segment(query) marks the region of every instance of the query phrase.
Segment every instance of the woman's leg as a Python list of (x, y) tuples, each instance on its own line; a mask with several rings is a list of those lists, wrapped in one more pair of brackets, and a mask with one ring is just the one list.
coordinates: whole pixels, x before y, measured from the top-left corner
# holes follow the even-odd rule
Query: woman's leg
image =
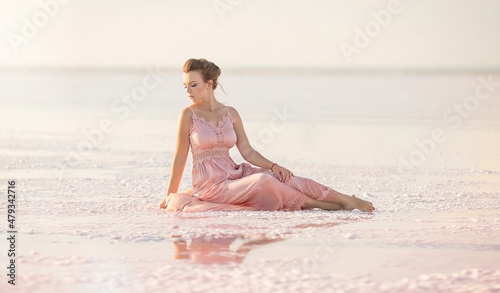
[(365, 212), (370, 212), (374, 210), (372, 203), (358, 198), (341, 193), (329, 187), (308, 178), (297, 176), (293, 176), (286, 182), (280, 182), (276, 176), (271, 171), (260, 168), (250, 168), (245, 175), (247, 175), (258, 173), (265, 173), (270, 175), (280, 183), (291, 187), (306, 196), (307, 203), (302, 204), (302, 208), (320, 208), (328, 210), (349, 210), (358, 209)]
[(358, 209), (365, 212), (371, 212), (375, 209), (371, 202), (365, 201), (356, 197), (352, 197), (344, 194), (339, 194), (334, 201), (328, 202), (330, 201), (321, 201), (310, 198), (306, 199), (305, 203), (304, 208), (319, 208), (327, 210), (351, 210)]
[(200, 199), (219, 203), (223, 203), (237, 205), (244, 205), (254, 207), (263, 210), (300, 210), (304, 205), (304, 200), (309, 197), (290, 186), (285, 185), (277, 179), (267, 172), (256, 172), (235, 180), (228, 180), (221, 184), (217, 190), (216, 195), (210, 198), (202, 198)]
[(258, 173), (265, 173), (270, 175), (278, 182), (299, 191), (305, 196), (307, 203), (303, 203), (302, 208), (320, 208), (328, 210), (349, 210), (358, 209), (365, 212), (370, 212), (374, 210), (372, 203), (358, 198), (343, 194), (329, 187), (308, 178), (297, 176), (293, 176), (286, 182), (280, 182), (276, 176), (271, 171), (260, 168), (250, 168), (245, 175), (247, 175)]
[(359, 198), (343, 194), (317, 182), (308, 178), (297, 176), (292, 176), (285, 184), (294, 188), (309, 196), (314, 201), (307, 201), (305, 207), (316, 207), (329, 210), (349, 210), (358, 209), (365, 212), (370, 212), (374, 210), (372, 203)]
[(345, 210), (344, 206), (338, 203), (322, 201), (319, 201), (308, 197), (305, 201), (303, 208), (318, 208), (326, 210), (336, 210), (334, 211), (341, 210)]

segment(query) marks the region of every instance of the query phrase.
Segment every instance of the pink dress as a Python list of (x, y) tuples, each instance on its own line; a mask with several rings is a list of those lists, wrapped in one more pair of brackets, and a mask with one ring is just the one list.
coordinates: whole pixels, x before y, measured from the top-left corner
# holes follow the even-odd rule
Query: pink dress
[(307, 197), (325, 201), (332, 201), (337, 191), (307, 178), (292, 176), (286, 183), (282, 182), (269, 170), (258, 167), (254, 167), (248, 163), (236, 164), (229, 155), (229, 149), (236, 145), (237, 136), (233, 128), (234, 119), (231, 114), (228, 107), (226, 107), (226, 114), (217, 126), (196, 115), (193, 110), (189, 107), (193, 113), (189, 133), (190, 144), (193, 160), (192, 178), (193, 192), (192, 197), (183, 193), (171, 203), (179, 207), (167, 208), (167, 210), (199, 211), (212, 210), (283, 210), (288, 211), (301, 210)]

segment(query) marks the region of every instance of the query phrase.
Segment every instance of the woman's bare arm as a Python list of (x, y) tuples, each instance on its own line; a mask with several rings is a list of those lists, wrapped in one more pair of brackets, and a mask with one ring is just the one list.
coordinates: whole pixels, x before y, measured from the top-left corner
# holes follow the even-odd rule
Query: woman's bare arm
[(168, 187), (167, 195), (171, 193), (172, 190), (177, 192), (182, 178), (183, 173), (186, 163), (189, 150), (189, 129), (191, 122), (191, 112), (186, 106), (181, 112), (179, 116), (178, 122), (177, 133), (177, 140), (174, 158), (172, 165)]
[(236, 145), (240, 153), (245, 160), (254, 165), (266, 169), (270, 169), (273, 163), (264, 157), (251, 146), (246, 135), (243, 125), (242, 120), (237, 111), (232, 107), (230, 107), (231, 114), (235, 120), (233, 126), (237, 136), (237, 140)]

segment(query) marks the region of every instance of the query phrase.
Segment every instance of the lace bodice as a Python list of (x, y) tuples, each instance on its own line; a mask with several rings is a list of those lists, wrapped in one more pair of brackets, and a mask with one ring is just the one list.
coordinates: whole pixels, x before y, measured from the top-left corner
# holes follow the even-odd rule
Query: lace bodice
[(195, 112), (189, 107), (193, 113), (191, 127), (190, 125), (189, 135), (191, 150), (193, 157), (193, 163), (196, 163), (207, 157), (213, 156), (228, 155), (229, 151), (236, 143), (236, 134), (233, 128), (234, 119), (231, 114), (228, 107), (226, 106), (227, 111), (226, 114), (220, 122), (219, 120), (216, 127), (212, 121), (208, 122), (202, 117), (197, 116)]

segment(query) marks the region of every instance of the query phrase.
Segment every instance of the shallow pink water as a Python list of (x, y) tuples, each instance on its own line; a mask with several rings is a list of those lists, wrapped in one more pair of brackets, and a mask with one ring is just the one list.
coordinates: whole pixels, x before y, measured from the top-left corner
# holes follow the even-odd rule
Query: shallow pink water
[[(3, 127), (0, 133), (0, 162), (6, 191), (8, 179), (15, 179), (18, 192), (16, 211), (18, 267), (15, 287), (7, 284), (5, 269), (0, 284), (0, 292), (336, 292), (498, 292), (500, 275), (500, 173), (496, 143), (500, 141), (496, 127), (467, 126), (447, 133), (450, 139), (411, 172), (400, 173), (399, 161), (416, 149), (413, 140), (426, 138), (435, 124), (394, 124), (294, 122), (273, 137), (273, 143), (262, 144), (262, 153), (288, 167), (298, 175), (311, 178), (340, 191), (361, 196), (373, 202), (377, 209), (374, 213), (310, 211), (286, 212), (216, 212), (196, 214), (168, 213), (157, 209), (158, 202), (165, 193), (173, 153), (175, 121), (139, 116), (116, 121), (116, 129), (96, 148), (83, 154), (78, 166), (64, 166), (64, 158), (84, 138), (82, 131), (92, 128), (99, 120), (98, 116), (16, 108), (0, 117)], [(8, 262), (5, 219), (0, 230), (0, 265), (5, 268)], [(250, 121), (246, 124), (247, 132), (255, 137), (266, 124), (266, 120)], [(191, 162), (189, 158), (180, 188), (189, 187)], [(0, 215), (7, 215), (6, 205), (1, 204)], [(241, 157), (232, 150), (235, 160), (241, 162)]]

